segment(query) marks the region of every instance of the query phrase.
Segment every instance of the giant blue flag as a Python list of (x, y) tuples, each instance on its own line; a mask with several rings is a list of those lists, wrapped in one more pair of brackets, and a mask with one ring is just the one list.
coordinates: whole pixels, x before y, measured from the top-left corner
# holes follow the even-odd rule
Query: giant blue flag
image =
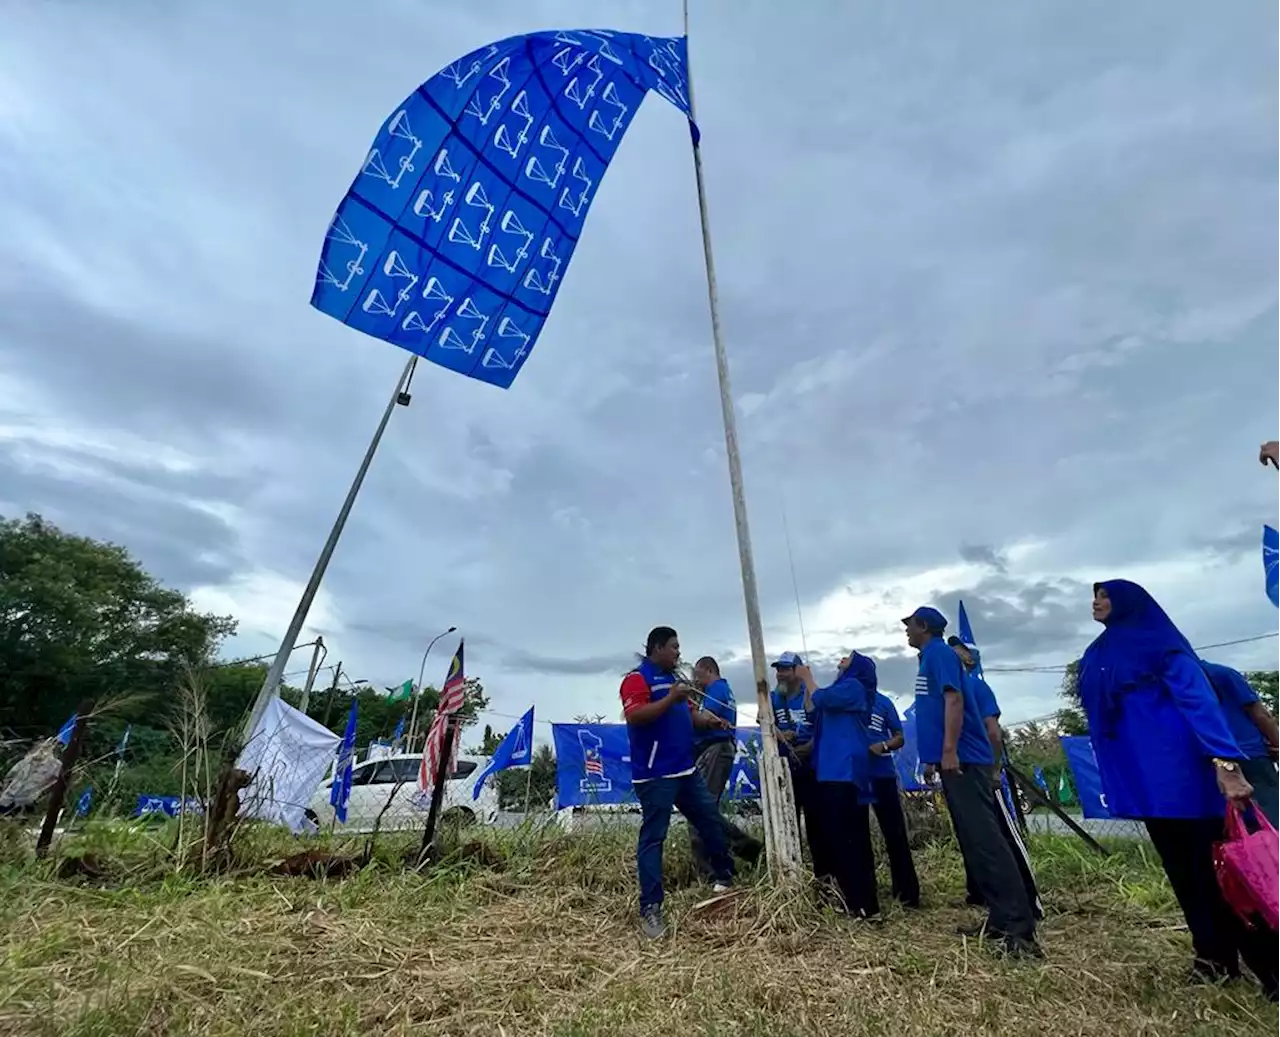
[(322, 250), (311, 304), (346, 324), (474, 379), (509, 388), (533, 347), (551, 308), (602, 177), (646, 93), (652, 89), (689, 115), (686, 40), (600, 30), (571, 30), (514, 36), (471, 52), (430, 78), (391, 112), (330, 224)]
[(531, 706), (515, 727), (510, 730), (496, 749), (487, 765), (476, 779), (473, 790), (473, 801), (479, 798), (484, 781), (491, 775), (509, 767), (530, 765), (532, 761), (534, 707)]
[(1273, 604), (1280, 608), (1280, 532), (1268, 525), (1264, 525), (1262, 548), (1266, 593)]
[(331, 786), (330, 803), (334, 810), (337, 821), (344, 824), (347, 820), (347, 806), (352, 786), (357, 720), (357, 701), (353, 700), (343, 738), (338, 751), (334, 778)]

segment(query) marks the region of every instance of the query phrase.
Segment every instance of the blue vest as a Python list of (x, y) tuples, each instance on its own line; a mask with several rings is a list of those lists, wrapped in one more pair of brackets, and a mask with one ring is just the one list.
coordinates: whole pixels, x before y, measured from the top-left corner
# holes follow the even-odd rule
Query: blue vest
[[(694, 767), (694, 730), (690, 708), (684, 702), (671, 705), (657, 720), (647, 724), (627, 723), (631, 755), (632, 782), (647, 780), (692, 771)], [(675, 683), (674, 673), (661, 671), (646, 658), (633, 672), (644, 678), (649, 689), (649, 702), (656, 702), (666, 697)]]

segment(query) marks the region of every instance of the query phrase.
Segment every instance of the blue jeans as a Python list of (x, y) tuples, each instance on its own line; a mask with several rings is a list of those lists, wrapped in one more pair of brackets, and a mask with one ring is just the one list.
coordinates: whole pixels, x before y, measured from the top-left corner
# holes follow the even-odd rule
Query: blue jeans
[(717, 805), (708, 792), (700, 775), (696, 772), (685, 776), (653, 779), (635, 784), (634, 789), (642, 810), (642, 819), (637, 848), (637, 870), (640, 889), (640, 910), (663, 903), (663, 850), (673, 807), (678, 808), (701, 840), (714, 881), (727, 882), (733, 877), (733, 864), (721, 824)]

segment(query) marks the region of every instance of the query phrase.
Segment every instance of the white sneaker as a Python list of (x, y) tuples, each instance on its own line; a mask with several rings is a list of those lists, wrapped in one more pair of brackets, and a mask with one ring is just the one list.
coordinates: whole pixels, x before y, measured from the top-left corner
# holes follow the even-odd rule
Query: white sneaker
[(730, 892), (732, 888), (731, 884), (723, 882), (715, 882), (712, 888), (713, 895), (721, 895)]

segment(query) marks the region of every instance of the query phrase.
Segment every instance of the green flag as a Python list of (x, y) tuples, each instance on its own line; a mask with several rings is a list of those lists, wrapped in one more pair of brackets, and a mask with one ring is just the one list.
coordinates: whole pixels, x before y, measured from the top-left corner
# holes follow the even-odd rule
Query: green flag
[(1066, 778), (1065, 773), (1060, 772), (1058, 787), (1058, 796), (1060, 804), (1065, 805), (1070, 804), (1072, 800), (1071, 790)]
[(408, 699), (412, 697), (414, 685), (412, 679), (405, 681), (400, 687), (393, 689), (390, 698), (390, 702), (395, 702)]

